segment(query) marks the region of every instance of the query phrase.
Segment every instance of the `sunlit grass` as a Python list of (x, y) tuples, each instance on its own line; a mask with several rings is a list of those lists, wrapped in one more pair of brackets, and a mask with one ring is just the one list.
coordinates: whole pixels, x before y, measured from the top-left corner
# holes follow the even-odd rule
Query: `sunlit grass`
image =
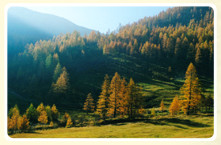
[(16, 138), (208, 138), (212, 137), (213, 133), (213, 116), (179, 116), (176, 118), (172, 118), (169, 116), (164, 117), (156, 117), (151, 119), (134, 122), (121, 123), (99, 126), (79, 127), (65, 128), (61, 128), (45, 130), (38, 130), (33, 133), (24, 133), (11, 135), (11, 137)]

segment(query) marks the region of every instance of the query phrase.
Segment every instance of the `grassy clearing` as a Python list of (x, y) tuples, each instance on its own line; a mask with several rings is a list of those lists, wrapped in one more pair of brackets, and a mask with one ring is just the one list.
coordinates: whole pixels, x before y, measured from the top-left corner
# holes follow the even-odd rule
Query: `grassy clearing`
[[(160, 106), (160, 103), (163, 98), (164, 102), (164, 104), (168, 109), (173, 99), (176, 95), (180, 96), (180, 89), (184, 83), (184, 80), (179, 79), (175, 79), (175, 80), (169, 82), (165, 81), (155, 80), (153, 79), (149, 82), (142, 83), (138, 83), (142, 88), (142, 93), (145, 99), (145, 108), (152, 108), (152, 107), (156, 108)], [(212, 95), (213, 97), (214, 90), (214, 86), (212, 82), (209, 82), (209, 79), (205, 80), (203, 80), (202, 90), (202, 94), (206, 96)]]
[(10, 137), (15, 138), (208, 138), (212, 137), (213, 133), (213, 116), (204, 115), (196, 115), (194, 116), (179, 116), (175, 118), (172, 118), (168, 116), (151, 118), (152, 119), (140, 120), (133, 122), (124, 122), (106, 125), (98, 126), (79, 127), (65, 128), (61, 128), (45, 130), (38, 130), (32, 133), (23, 133), (11, 135)]
[(164, 104), (165, 102), (166, 107), (170, 107), (169, 106), (173, 99), (177, 94), (178, 96), (180, 92), (179, 90), (181, 86), (181, 84), (183, 84), (182, 80), (176, 81), (177, 83), (172, 82), (168, 82), (156, 80), (152, 80), (152, 82), (148, 83), (139, 83), (139, 85), (143, 88), (142, 93), (145, 99), (146, 105), (147, 105), (146, 108), (157, 107), (161, 106), (160, 105), (161, 100), (164, 99)]

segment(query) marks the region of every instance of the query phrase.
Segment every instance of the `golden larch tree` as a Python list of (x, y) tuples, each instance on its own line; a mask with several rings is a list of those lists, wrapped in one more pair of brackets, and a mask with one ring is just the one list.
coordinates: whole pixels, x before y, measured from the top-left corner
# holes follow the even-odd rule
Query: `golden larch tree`
[(62, 121), (65, 127), (71, 127), (72, 123), (73, 125), (71, 118), (71, 116), (67, 113), (65, 111), (65, 113), (62, 118)]
[(193, 64), (191, 63), (190, 63), (186, 72), (185, 76), (185, 80), (184, 84), (181, 88), (182, 100), (182, 106), (184, 113), (188, 115), (192, 112), (194, 111), (195, 112), (200, 106), (199, 107), (201, 96), (201, 91), (199, 83), (199, 80), (197, 76), (196, 70)]
[(48, 118), (48, 122), (51, 122), (52, 120), (52, 115), (51, 108), (48, 104), (45, 108), (45, 110), (47, 113)]
[(37, 112), (38, 110), (39, 114), (43, 111), (45, 110), (44, 104), (42, 103), (37, 107)]
[(13, 115), (20, 115), (20, 113), (19, 109), (17, 105), (16, 105), (12, 108), (11, 107), (8, 114), (10, 119)]
[(47, 113), (44, 109), (43, 112), (42, 110), (38, 119), (39, 122), (43, 124), (47, 124), (48, 122), (48, 118)]
[(65, 113), (62, 118), (62, 120), (66, 123), (68, 119), (70, 116), (69, 114), (65, 112)]
[(165, 109), (165, 107), (163, 99), (162, 98), (160, 105), (160, 111), (164, 111)]
[(123, 116), (127, 114), (128, 112), (128, 99), (129, 97), (127, 91), (128, 91), (127, 87), (127, 83), (125, 78), (123, 78), (121, 82), (120, 90), (119, 95), (119, 101), (117, 102), (119, 107), (117, 111), (121, 116)]
[(52, 108), (51, 106), (51, 111), (52, 119), (53, 121), (57, 121), (59, 113), (57, 109), (55, 104), (53, 104)]
[(19, 116), (17, 124), (17, 129), (20, 130), (21, 130), (21, 128), (23, 120), (22, 116)]
[(8, 130), (12, 130), (13, 128), (13, 123), (11, 118), (9, 117), (7, 117), (7, 126)]
[(180, 107), (180, 102), (177, 96), (175, 97), (174, 98), (169, 108), (169, 111), (171, 115), (177, 115), (179, 112), (181, 108), (180, 109), (181, 105)]
[(107, 75), (105, 75), (104, 80), (102, 87), (102, 91), (100, 95), (99, 96), (99, 100), (98, 98), (96, 113), (99, 114), (100, 117), (105, 120), (107, 115), (108, 104), (109, 94), (110, 96), (109, 89), (110, 85), (109, 76)]
[(90, 92), (87, 96), (87, 97), (84, 104), (83, 110), (87, 112), (87, 113), (90, 112), (94, 112), (95, 107), (94, 102), (94, 100), (91, 93)]
[(115, 118), (117, 114), (118, 104), (119, 95), (121, 82), (120, 75), (116, 72), (111, 81), (110, 88), (110, 94), (108, 108), (108, 115), (109, 117), (113, 116)]
[(8, 129), (11, 130), (16, 131), (18, 129), (19, 123), (20, 113), (18, 108), (16, 104), (15, 107), (11, 108), (9, 112), (8, 123)]
[(70, 126), (73, 124), (71, 118), (72, 117), (68, 117), (66, 125), (66, 128), (72, 127)]
[(26, 115), (25, 114), (21, 117), (20, 115), (19, 120), (19, 122), (18, 129), (23, 130), (28, 130), (30, 127), (29, 123), (30, 123)]
[(62, 72), (58, 78), (56, 82), (57, 83), (52, 83), (53, 92), (58, 93), (66, 93), (69, 87), (69, 79), (67, 71), (65, 67), (63, 67)]
[[(62, 68), (59, 62), (58, 63), (55, 68), (53, 78), (54, 81), (56, 81), (62, 72)], [(57, 56), (58, 56), (58, 55), (57, 54)]]
[(134, 118), (137, 114), (138, 116), (139, 109), (142, 108), (142, 102), (143, 100), (141, 92), (141, 88), (136, 85), (132, 78), (131, 77), (128, 85), (127, 94), (128, 110), (128, 114), (129, 118)]

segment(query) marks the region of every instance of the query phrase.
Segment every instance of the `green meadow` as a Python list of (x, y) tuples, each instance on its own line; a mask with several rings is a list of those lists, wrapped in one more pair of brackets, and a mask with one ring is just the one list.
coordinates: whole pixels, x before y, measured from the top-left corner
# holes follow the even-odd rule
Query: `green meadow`
[(15, 138), (209, 138), (213, 136), (214, 129), (213, 124), (213, 117), (206, 113), (206, 115), (178, 116), (175, 118), (168, 116), (160, 117), (156, 117), (144, 120), (139, 120), (132, 122), (125, 122), (110, 124), (99, 126), (76, 127), (66, 128), (60, 128), (44, 130), (36, 130), (31, 133), (21, 133), (10, 135), (10, 137)]

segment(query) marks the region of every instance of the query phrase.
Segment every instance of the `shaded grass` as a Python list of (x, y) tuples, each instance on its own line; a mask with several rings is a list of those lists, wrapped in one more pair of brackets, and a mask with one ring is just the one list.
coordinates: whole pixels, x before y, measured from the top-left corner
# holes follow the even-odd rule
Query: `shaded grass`
[[(142, 93), (144, 97), (145, 104), (145, 108), (159, 107), (162, 99), (164, 100), (164, 106), (168, 108), (172, 101), (175, 96), (180, 95), (180, 89), (183, 85), (184, 84), (184, 80), (182, 79), (175, 79), (168, 82), (166, 81), (164, 81), (152, 79), (153, 80), (151, 80), (147, 82), (138, 83), (141, 88), (142, 86)], [(214, 91), (214, 84), (208, 79), (204, 79), (203, 81), (203, 85), (201, 85), (203, 91), (202, 94), (206, 96), (213, 95)]]
[(16, 138), (210, 138), (213, 134), (213, 116), (179, 116), (175, 118), (168, 116), (164, 117), (147, 119), (145, 120), (136, 120), (124, 122), (116, 122), (116, 123), (99, 126), (78, 127), (66, 128), (61, 128), (46, 130), (38, 130), (34, 133), (23, 133), (11, 135), (11, 137)]
[(171, 82), (166, 82), (154, 80), (152, 82), (148, 83), (139, 83), (139, 85), (143, 88), (142, 93), (145, 99), (145, 108), (158, 107), (160, 106), (160, 103), (162, 99), (164, 99), (164, 103), (166, 107), (169, 107), (170, 103), (171, 103), (173, 98), (178, 94), (179, 94), (179, 89), (180, 85), (177, 85)]

